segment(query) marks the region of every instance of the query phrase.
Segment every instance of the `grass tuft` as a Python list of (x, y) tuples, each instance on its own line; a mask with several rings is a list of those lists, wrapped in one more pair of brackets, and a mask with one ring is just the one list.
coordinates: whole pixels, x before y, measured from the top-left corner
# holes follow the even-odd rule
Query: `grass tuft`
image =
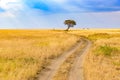
[(101, 54), (105, 56), (111, 56), (113, 54), (111, 53), (119, 50), (115, 47), (111, 47), (110, 45), (105, 45), (103, 46), (99, 46), (96, 50), (96, 55), (101, 55)]
[(96, 40), (101, 39), (110, 38), (111, 36), (107, 33), (94, 33), (96, 34), (92, 34), (87, 37), (91, 40)]

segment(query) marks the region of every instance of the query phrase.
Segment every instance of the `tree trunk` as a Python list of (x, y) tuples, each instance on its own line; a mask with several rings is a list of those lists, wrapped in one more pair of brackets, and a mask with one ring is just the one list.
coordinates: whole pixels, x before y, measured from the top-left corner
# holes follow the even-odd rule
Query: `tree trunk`
[(71, 26), (67, 26), (69, 27), (65, 30), (68, 31), (70, 27)]

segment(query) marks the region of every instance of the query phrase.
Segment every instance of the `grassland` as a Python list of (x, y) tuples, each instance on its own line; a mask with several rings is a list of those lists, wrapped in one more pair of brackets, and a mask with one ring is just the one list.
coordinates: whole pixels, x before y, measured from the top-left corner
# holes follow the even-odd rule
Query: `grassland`
[[(27, 80), (37, 75), (37, 73), (44, 69), (47, 65), (49, 65), (51, 61), (59, 56), (65, 51), (66, 51), (78, 41), (80, 36), (84, 37), (92, 41), (93, 44), (87, 56), (86, 57), (84, 64), (85, 80), (120, 80), (120, 29), (107, 29), (109, 30), (104, 29), (98, 30), (72, 30), (68, 32), (56, 30), (52, 31), (53, 30), (0, 30), (0, 80)], [(55, 76), (55, 79), (64, 80), (66, 80), (66, 76), (67, 76), (72, 65), (71, 63), (74, 61), (74, 56), (76, 55), (71, 55), (63, 64), (57, 74), (56, 74), (58, 77)], [(61, 76), (64, 74), (65, 72), (65, 76)], [(66, 71), (61, 71), (64, 70)]]
[(48, 65), (50, 64), (51, 60), (56, 58), (60, 55), (65, 51), (75, 44), (76, 42), (79, 38), (73, 35), (70, 35), (64, 32), (59, 31), (41, 30), (0, 30), (0, 80), (27, 80), (32, 77), (34, 77), (34, 76)]
[(91, 49), (86, 57), (85, 64), (84, 62), (85, 77), (86, 79), (84, 80), (120, 80), (120, 30), (102, 30), (98, 31), (92, 31), (95, 33), (87, 35), (86, 37), (92, 41), (93, 43), (93, 45)]
[[(85, 80), (120, 80), (120, 30), (118, 29), (99, 29), (97, 30), (75, 30), (69, 31), (70, 34), (74, 34), (80, 36), (82, 36), (92, 41), (93, 44), (87, 56), (86, 57), (84, 64), (84, 74)], [(68, 63), (67, 62), (65, 67), (65, 65), (61, 68), (61, 70), (62, 68), (61, 73), (63, 69), (64, 71), (64, 68), (69, 67), (65, 70), (67, 70), (64, 74), (66, 74), (64, 76), (65, 78), (63, 78), (60, 74), (60, 73), (59, 71), (59, 76), (57, 77), (58, 79), (63, 80), (61, 79), (59, 78), (61, 78), (65, 79), (66, 80), (66, 78), (67, 72), (68, 73), (69, 73), (67, 69), (69, 69), (70, 66), (67, 66)], [(59, 77), (60, 75), (61, 77)], [(71, 60), (72, 62), (72, 59)]]
[(84, 64), (84, 74), (85, 80), (120, 80), (120, 29), (95, 29), (93, 30), (78, 30), (74, 31), (74, 30), (69, 32), (69, 33), (74, 34), (85, 37), (86, 38), (87, 38), (92, 41), (93, 44), (87, 56), (86, 57)]

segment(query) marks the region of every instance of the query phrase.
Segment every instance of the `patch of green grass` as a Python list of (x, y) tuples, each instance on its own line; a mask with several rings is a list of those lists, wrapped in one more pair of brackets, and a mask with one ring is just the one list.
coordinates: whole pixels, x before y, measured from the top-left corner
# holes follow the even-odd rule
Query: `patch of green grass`
[(113, 64), (116, 66), (120, 66), (120, 62), (115, 62), (114, 60)]
[(105, 46), (101, 46), (96, 49), (96, 55), (101, 55), (101, 54), (105, 56), (111, 56), (113, 54), (111, 53), (119, 50), (115, 47), (112, 47), (108, 45), (103, 45)]

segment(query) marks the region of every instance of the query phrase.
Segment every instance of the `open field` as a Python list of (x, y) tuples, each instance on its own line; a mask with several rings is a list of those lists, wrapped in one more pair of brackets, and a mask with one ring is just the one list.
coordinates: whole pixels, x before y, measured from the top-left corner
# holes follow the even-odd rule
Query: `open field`
[(95, 33), (93, 34), (88, 35), (87, 38), (93, 41), (93, 43), (92, 47), (90, 51), (86, 57), (85, 64), (84, 62), (85, 77), (86, 79), (84, 80), (120, 80), (120, 30), (102, 30), (99, 32), (100, 31), (95, 31)]
[[(57, 30), (0, 30), (0, 80), (33, 80), (37, 76), (36, 80), (41, 80), (43, 79), (38, 79), (38, 74), (39, 74), (47, 68), (45, 67), (51, 64), (55, 67), (54, 65), (57, 64), (60, 66), (57, 66), (56, 71), (53, 71), (54, 73), (50, 75), (54, 78), (53, 79), (54, 80), (71, 80), (67, 77), (69, 77), (73, 67), (73, 73), (74, 71), (73, 65), (74, 66), (76, 67), (74, 63), (77, 62), (77, 56), (82, 49), (84, 53), (84, 47), (86, 43), (82, 44), (79, 48), (79, 45), (78, 48), (74, 49), (77, 44), (83, 40), (79, 37), (83, 37), (89, 39), (93, 43), (92, 48), (91, 46), (90, 51), (86, 51), (89, 53), (85, 56), (84, 67), (84, 74), (85, 80), (120, 80), (120, 33), (120, 29), (110, 29), (108, 30), (104, 29), (101, 29), (97, 30), (73, 30), (66, 32), (67, 31)], [(67, 50), (69, 54), (64, 54)], [(58, 62), (53, 63), (51, 63), (55, 61), (59, 61)], [(79, 63), (78, 62), (77, 67), (79, 67)], [(52, 80), (52, 79), (46, 79), (47, 80)], [(78, 52), (76, 54), (75, 50), (76, 51)], [(68, 55), (67, 56), (67, 57), (64, 56)], [(50, 69), (46, 70), (49, 71), (49, 70)], [(59, 57), (62, 56), (61, 58)]]
[(120, 80), (120, 29), (98, 29), (100, 30), (94, 29), (96, 30), (92, 30), (70, 31), (71, 34), (74, 34), (82, 36), (87, 38), (92, 41), (93, 44), (89, 52), (85, 58), (84, 65), (84, 74), (85, 80)]
[(56, 58), (60, 55), (65, 51), (75, 44), (76, 42), (79, 38), (75, 36), (71, 35), (69, 35), (63, 32), (54, 31), (44, 30), (46, 31), (40, 30), (35, 31), (33, 30), (0, 30), (0, 80), (28, 80), (28, 78), (33, 77), (39, 72), (43, 69), (45, 68), (45, 66), (49, 65), (52, 59)]

